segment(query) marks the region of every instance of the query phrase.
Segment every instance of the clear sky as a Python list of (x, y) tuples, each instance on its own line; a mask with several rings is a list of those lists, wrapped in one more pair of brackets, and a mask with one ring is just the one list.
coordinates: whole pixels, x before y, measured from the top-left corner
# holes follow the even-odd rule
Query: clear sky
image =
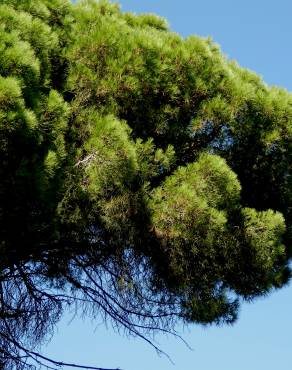
[[(137, 339), (129, 339), (114, 333), (110, 326), (106, 329), (104, 324), (76, 319), (69, 325), (70, 316), (66, 316), (61, 322), (56, 333), (44, 352), (52, 357), (69, 362), (76, 362), (111, 368), (119, 367), (125, 370), (263, 370), (292, 369), (291, 349), (292, 325), (292, 287), (290, 286), (253, 303), (243, 305), (238, 322), (232, 327), (217, 327), (203, 328), (194, 325), (189, 327), (182, 335), (195, 350), (191, 351), (177, 340), (161, 336), (155, 337), (162, 347), (171, 357), (175, 364), (171, 364), (167, 358), (158, 356), (150, 346)], [(127, 11), (156, 13), (166, 17), (169, 21), (171, 29), (185, 37), (190, 34), (210, 36), (221, 45), (222, 49), (230, 58), (235, 59), (244, 67), (250, 68), (260, 74), (267, 83), (281, 86), (292, 91), (292, 20), (292, 0), (200, 0), (121, 0), (122, 9)]]

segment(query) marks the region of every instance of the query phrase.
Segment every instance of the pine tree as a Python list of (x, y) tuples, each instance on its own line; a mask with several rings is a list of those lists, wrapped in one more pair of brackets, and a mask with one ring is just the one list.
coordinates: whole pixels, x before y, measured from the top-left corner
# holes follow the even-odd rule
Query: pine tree
[(156, 330), (171, 331), (177, 321), (205, 324), (234, 323), (240, 303), (265, 294), (286, 284), (290, 277), (292, 202), (292, 96), (283, 89), (268, 86), (255, 74), (228, 60), (212, 40), (192, 36), (185, 39), (169, 31), (166, 21), (154, 15), (122, 13), (118, 5), (105, 1), (86, 0), (73, 5), (68, 0), (0, 0), (0, 262), (0, 361), (3, 369), (24, 369), (30, 362), (61, 365), (33, 350), (54, 328), (64, 309), (73, 303), (93, 317), (100, 315), (132, 334), (150, 341), (149, 334)]

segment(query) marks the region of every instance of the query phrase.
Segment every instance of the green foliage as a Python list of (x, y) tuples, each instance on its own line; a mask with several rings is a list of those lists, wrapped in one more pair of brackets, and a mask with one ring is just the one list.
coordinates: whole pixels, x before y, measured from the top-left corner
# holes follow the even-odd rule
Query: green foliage
[(146, 181), (162, 175), (165, 173), (170, 171), (175, 164), (176, 160), (174, 148), (171, 144), (164, 151), (160, 148), (156, 149), (155, 145), (152, 138), (151, 138), (144, 142), (139, 138), (136, 140), (135, 147), (136, 153), (139, 165), (140, 175), (143, 181)]
[(123, 188), (129, 187), (129, 185), (133, 179), (137, 170), (137, 163), (135, 151), (133, 145), (130, 141), (129, 136), (129, 127), (123, 122), (117, 120), (109, 115), (101, 118), (96, 117), (96, 123), (90, 136), (90, 139), (86, 142), (84, 147), (86, 151), (89, 164), (86, 164), (85, 175), (88, 179), (88, 190), (94, 198), (100, 196), (109, 197), (113, 194), (121, 192)]
[[(45, 311), (57, 320), (64, 304), (78, 299), (91, 302), (93, 315), (99, 310), (137, 336), (140, 324), (149, 329), (173, 324), (171, 317), (204, 324), (232, 322), (236, 319), (241, 299), (251, 300), (289, 282), (292, 234), (292, 95), (283, 89), (268, 86), (255, 74), (228, 60), (212, 40), (192, 36), (184, 39), (169, 31), (166, 21), (154, 15), (123, 13), (118, 5), (105, 1), (81, 1), (73, 5), (65, 0), (44, 0), (32, 1), (0, 0), (0, 220), (1, 270), (8, 274), (20, 271), (7, 295), (10, 307), (28, 306), (13, 324), (19, 339), (30, 336), (28, 321), (43, 322), (36, 340), (46, 334)], [(7, 332), (1, 318), (11, 314), (2, 298), (0, 305), (0, 343), (7, 353), (16, 353), (1, 333)], [(39, 311), (34, 308), (37, 301)]]
[(282, 274), (279, 270), (276, 277), (276, 269), (280, 267), (279, 261), (285, 260), (285, 249), (282, 243), (282, 237), (285, 231), (285, 223), (282, 215), (269, 210), (261, 213), (249, 208), (240, 209), (240, 185), (235, 174), (230, 169), (221, 157), (203, 153), (196, 162), (179, 168), (159, 187), (154, 190), (151, 202), (153, 230), (160, 240), (161, 248), (156, 256), (157, 250), (153, 257), (159, 277), (163, 279), (168, 288), (181, 294), (184, 304), (187, 308), (187, 316), (192, 320), (206, 323), (214, 315), (212, 321), (226, 320), (232, 322), (236, 317), (234, 309), (238, 306), (236, 302), (229, 302), (227, 291), (233, 290), (242, 295), (252, 296), (263, 293), (273, 285), (277, 285), (276, 280)]

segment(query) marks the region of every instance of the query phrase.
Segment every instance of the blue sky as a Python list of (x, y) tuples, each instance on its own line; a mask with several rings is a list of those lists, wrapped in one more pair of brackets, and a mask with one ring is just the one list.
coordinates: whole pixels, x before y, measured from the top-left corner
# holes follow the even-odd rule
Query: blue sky
[[(268, 370), (292, 368), (291, 351), (292, 323), (292, 287), (287, 287), (253, 303), (243, 305), (238, 322), (232, 327), (217, 327), (203, 328), (193, 325), (181, 330), (183, 336), (189, 343), (194, 351), (189, 350), (178, 340), (161, 336), (155, 337), (162, 349), (170, 355), (175, 364), (171, 364), (166, 357), (159, 357), (149, 345), (137, 339), (130, 339), (115, 333), (110, 327), (106, 328), (102, 323), (76, 319), (68, 326), (71, 315), (66, 315), (58, 327), (58, 331), (44, 350), (45, 353), (55, 358), (70, 362), (76, 362), (111, 368), (118, 367), (127, 370)], [(210, 36), (221, 46), (224, 53), (244, 67), (250, 68), (260, 74), (267, 83), (281, 86), (292, 91), (292, 49), (291, 45), (292, 35), (292, 2), (288, 0), (269, 1), (259, 0), (207, 0), (203, 1), (187, 0), (121, 0), (122, 9), (127, 11), (156, 13), (166, 17), (169, 21), (171, 29), (185, 37), (190, 34)]]

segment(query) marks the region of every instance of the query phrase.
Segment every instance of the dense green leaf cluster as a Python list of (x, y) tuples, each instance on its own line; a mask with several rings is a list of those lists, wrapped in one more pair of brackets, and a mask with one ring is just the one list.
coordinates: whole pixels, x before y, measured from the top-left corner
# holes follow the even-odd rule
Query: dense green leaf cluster
[[(65, 0), (14, 1), (0, 0), (0, 232), (1, 276), (20, 270), (23, 274), (17, 284), (41, 290), (48, 286), (55, 292), (72, 290), (76, 298), (80, 292), (100, 310), (137, 335), (135, 317), (149, 318), (175, 316), (188, 321), (206, 324), (211, 323), (234, 322), (241, 299), (251, 299), (287, 284), (290, 276), (289, 264), (292, 238), (292, 95), (283, 89), (267, 86), (258, 76), (227, 59), (212, 40), (192, 36), (184, 39), (169, 30), (165, 20), (153, 15), (122, 13), (118, 5), (103, 1), (85, 0), (73, 5)], [(3, 321), (8, 317), (8, 312), (22, 308), (20, 301), (7, 303), (3, 297), (0, 303)], [(37, 314), (28, 308), (20, 317), (24, 321)], [(95, 282), (106, 280), (107, 291)]]

